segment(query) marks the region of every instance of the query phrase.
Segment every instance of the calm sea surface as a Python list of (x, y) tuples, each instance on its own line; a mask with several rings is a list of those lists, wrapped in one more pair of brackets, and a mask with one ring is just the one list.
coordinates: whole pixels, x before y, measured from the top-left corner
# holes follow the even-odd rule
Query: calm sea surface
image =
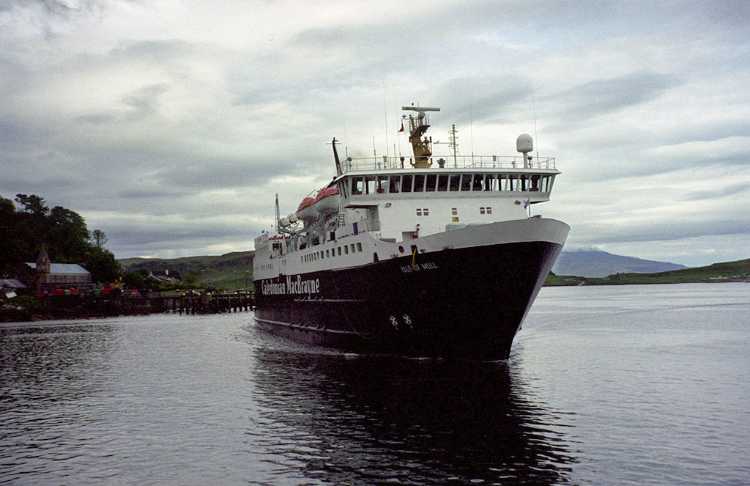
[(193, 317), (164, 315), (79, 322), (30, 323), (0, 326), (0, 483), (33, 484), (169, 483), (178, 484), (374, 484), (378, 483), (533, 484), (750, 484), (750, 284), (544, 288), (517, 339), (509, 363), (486, 365), (344, 355), (302, 348), (254, 330), (250, 313)]

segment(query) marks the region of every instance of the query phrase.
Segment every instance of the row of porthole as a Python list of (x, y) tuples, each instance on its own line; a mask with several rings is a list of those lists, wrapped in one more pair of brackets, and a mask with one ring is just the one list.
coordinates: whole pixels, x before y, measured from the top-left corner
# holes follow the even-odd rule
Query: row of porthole
[[(416, 216), (429, 216), (430, 212), (429, 208), (416, 208)], [(480, 214), (484, 215), (485, 214), (492, 214), (492, 207), (480, 207), (479, 210)], [(451, 212), (452, 216), (457, 216), (458, 212), (457, 208), (451, 208)]]
[(301, 256), (301, 263), (307, 263), (338, 256), (347, 255), (350, 253), (361, 252), (364, 250), (361, 242), (356, 243), (352, 243), (348, 245), (344, 245), (329, 249), (324, 250), (320, 250)]

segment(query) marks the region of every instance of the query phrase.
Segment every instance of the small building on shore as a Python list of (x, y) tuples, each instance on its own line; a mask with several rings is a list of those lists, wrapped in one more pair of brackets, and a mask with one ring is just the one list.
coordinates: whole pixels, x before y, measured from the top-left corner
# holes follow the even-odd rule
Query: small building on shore
[(87, 291), (93, 287), (91, 275), (85, 268), (78, 264), (62, 263), (55, 263), (51, 262), (45, 248), (42, 247), (36, 262), (26, 262), (23, 266), (20, 277), (24, 284), (35, 289), (38, 294), (51, 293), (59, 289), (65, 290), (74, 289), (81, 291)]

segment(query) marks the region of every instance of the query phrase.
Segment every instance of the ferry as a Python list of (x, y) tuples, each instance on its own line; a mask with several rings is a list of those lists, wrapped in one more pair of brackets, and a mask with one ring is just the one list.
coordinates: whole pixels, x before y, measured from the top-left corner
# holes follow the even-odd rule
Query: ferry
[(434, 155), (432, 138), (427, 136), (431, 115), (440, 108), (403, 106), (402, 126), (407, 125), (412, 156), (340, 157), (335, 137), (332, 144), (336, 173), (330, 183), (304, 197), (295, 212), (281, 218), (276, 196), (276, 234), (264, 233), (255, 238), (254, 279), (256, 298), (256, 327), (305, 343), (338, 348), (346, 351), (491, 361), (508, 359), (513, 340), (564, 244), (570, 228), (566, 223), (532, 214), (532, 206), (549, 201), (558, 171), (555, 158), (534, 156), (532, 137), (524, 133), (516, 139), (518, 155), (458, 155), (454, 125), (451, 131), (451, 151), (444, 155)]

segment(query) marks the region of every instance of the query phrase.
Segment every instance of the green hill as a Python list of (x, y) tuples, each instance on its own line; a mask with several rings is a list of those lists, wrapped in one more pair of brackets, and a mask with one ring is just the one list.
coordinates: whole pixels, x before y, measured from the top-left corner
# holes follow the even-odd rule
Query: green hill
[(590, 278), (575, 276), (563, 276), (552, 274), (548, 277), (546, 284), (551, 286), (572, 285), (608, 285), (641, 284), (690, 283), (708, 283), (738, 281), (750, 281), (750, 259), (729, 262), (716, 263), (708, 266), (653, 273), (619, 273), (599, 278)]
[(183, 279), (194, 278), (199, 285), (229, 290), (252, 287), (252, 270), (254, 251), (234, 252), (218, 256), (198, 256), (169, 259), (153, 258), (129, 258), (118, 261), (128, 272), (143, 270), (154, 272), (163, 272), (168, 269), (171, 273), (179, 272)]

